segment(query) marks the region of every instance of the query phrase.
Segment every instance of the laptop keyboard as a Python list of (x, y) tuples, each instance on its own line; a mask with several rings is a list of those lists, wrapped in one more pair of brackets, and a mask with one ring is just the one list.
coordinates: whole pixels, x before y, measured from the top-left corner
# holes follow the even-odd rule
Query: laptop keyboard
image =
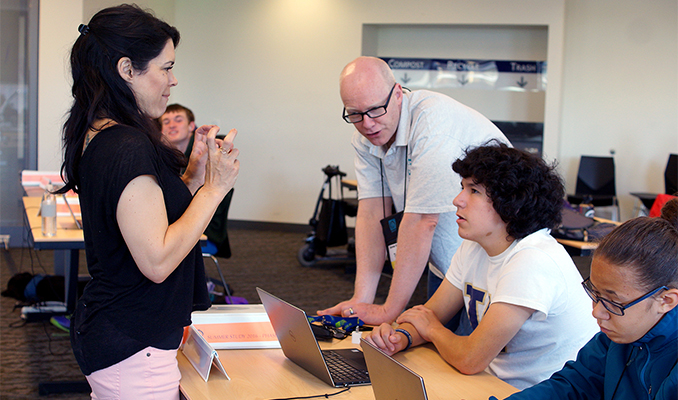
[(323, 355), (333, 378), (335, 382), (350, 384), (359, 384), (370, 383), (369, 376), (367, 370), (362, 370), (354, 367), (347, 362), (344, 357), (330, 350), (323, 351)]

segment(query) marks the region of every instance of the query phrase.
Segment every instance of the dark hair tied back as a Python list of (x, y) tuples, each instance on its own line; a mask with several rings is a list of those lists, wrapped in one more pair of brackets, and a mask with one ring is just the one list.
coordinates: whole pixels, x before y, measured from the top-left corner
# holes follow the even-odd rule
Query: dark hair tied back
[(89, 32), (89, 28), (88, 26), (84, 24), (80, 24), (78, 27), (78, 30), (81, 35), (87, 35)]
[(658, 218), (640, 217), (629, 220), (624, 223), (602, 239), (594, 253), (594, 257), (600, 257), (615, 265), (634, 269), (639, 284), (643, 290), (650, 290), (663, 285), (674, 288), (678, 288), (678, 197), (665, 203)]

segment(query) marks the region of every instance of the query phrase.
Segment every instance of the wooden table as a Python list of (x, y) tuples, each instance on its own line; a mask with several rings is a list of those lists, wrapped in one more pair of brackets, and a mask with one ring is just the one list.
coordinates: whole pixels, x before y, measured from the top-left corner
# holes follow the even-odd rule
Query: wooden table
[(42, 197), (23, 197), (23, 203), (29, 227), (29, 241), (35, 250), (54, 250), (54, 256), (55, 274), (60, 275), (64, 274), (65, 279), (66, 311), (68, 315), (74, 312), (77, 295), (77, 287), (80, 250), (85, 248), (83, 231), (77, 227), (71, 216), (65, 217), (57, 217), (57, 234), (52, 237), (43, 236), (41, 229), (41, 218), (38, 214)]
[(342, 186), (345, 187), (350, 190), (357, 190), (357, 180), (342, 179), (341, 182)]
[[(285, 357), (281, 349), (257, 349), (255, 350), (218, 350), (220, 359), (231, 380), (227, 380), (223, 375), (212, 369), (208, 382), (203, 380), (183, 354), (179, 351), (178, 362), (182, 374), (181, 387), (182, 396), (190, 400), (242, 399), (255, 400), (320, 395), (336, 393), (341, 389), (331, 387), (292, 362)], [(425, 382), (429, 399), (468, 400), (486, 400), (492, 395), (503, 398), (517, 391), (514, 387), (485, 372), (470, 376), (462, 374), (445, 362), (431, 344), (412, 349), (395, 355), (396, 359), (423, 377)], [(335, 399), (364, 399), (375, 400), (371, 386), (357, 386), (342, 394), (330, 398)], [(332, 343), (321, 343), (322, 348), (339, 348), (356, 347), (349, 338), (342, 341), (336, 340)]]
[(593, 251), (597, 248), (598, 244), (595, 242), (589, 242), (573, 240), (563, 239), (557, 238), (556, 240), (565, 247), (569, 254), (576, 256), (587, 256), (591, 255)]

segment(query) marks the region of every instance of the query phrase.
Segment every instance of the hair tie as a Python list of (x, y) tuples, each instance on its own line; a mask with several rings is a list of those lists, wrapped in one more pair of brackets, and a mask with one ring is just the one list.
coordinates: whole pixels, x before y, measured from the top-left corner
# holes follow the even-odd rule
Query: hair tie
[(83, 24), (80, 24), (78, 28), (78, 30), (82, 36), (86, 35), (89, 33), (89, 29), (90, 29), (87, 25)]

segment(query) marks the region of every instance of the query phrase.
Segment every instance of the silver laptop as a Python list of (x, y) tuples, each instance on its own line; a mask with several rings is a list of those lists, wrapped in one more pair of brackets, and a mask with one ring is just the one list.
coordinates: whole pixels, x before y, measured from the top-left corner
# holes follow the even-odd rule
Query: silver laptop
[(63, 199), (78, 229), (83, 229), (81, 221), (76, 216), (70, 204), (69, 203), (65, 194), (62, 194)]
[(371, 384), (363, 354), (359, 349), (347, 349), (321, 350), (314, 335), (309, 321), (305, 312), (298, 308), (257, 287), (257, 291), (285, 355), (289, 359), (328, 384), (335, 387), (339, 387)]
[(423, 378), (394, 359), (383, 352), (368, 341), (361, 339), (361, 345), (371, 378), (374, 395), (376, 400), (427, 400), (427, 396)]

